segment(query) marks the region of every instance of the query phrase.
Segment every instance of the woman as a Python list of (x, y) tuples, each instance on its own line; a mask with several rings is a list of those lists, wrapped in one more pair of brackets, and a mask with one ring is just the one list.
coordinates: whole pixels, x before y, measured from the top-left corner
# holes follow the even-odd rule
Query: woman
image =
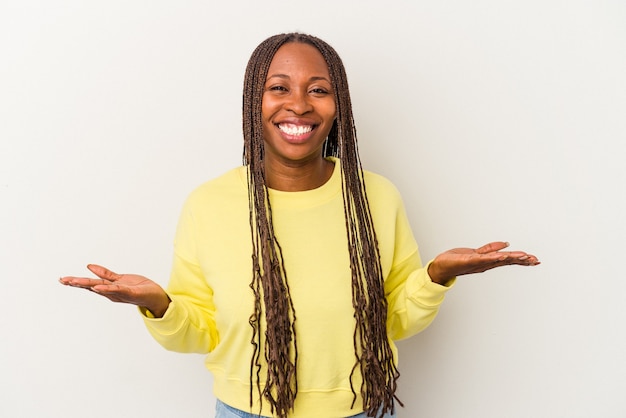
[(177, 351), (206, 353), (206, 366), (213, 372), (218, 417), (239, 416), (315, 417), (394, 416), (397, 372), (395, 340), (412, 336), (430, 324), (455, 277), (506, 265), (538, 265), (537, 257), (521, 252), (505, 252), (506, 243), (494, 242), (477, 249), (454, 249), (441, 254), (423, 268), (398, 192), (386, 179), (361, 169), (346, 75), (340, 58), (330, 46), (316, 37), (300, 34), (284, 34), (267, 38), (252, 54), (245, 75), (243, 116), (245, 164), (201, 186), (188, 197), (177, 229), (173, 269), (167, 291), (143, 276), (115, 273), (98, 265), (87, 266), (99, 279), (63, 277), (62, 284), (85, 288), (113, 300), (138, 305), (150, 332), (165, 348)]

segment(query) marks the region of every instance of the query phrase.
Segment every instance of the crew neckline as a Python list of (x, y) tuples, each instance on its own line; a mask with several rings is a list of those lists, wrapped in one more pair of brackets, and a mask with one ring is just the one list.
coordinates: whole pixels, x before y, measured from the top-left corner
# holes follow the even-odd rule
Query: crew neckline
[[(327, 160), (332, 161), (334, 165), (332, 175), (325, 183), (318, 187), (313, 189), (301, 191), (284, 191), (268, 188), (272, 209), (285, 207), (298, 208), (307, 207), (324, 203), (341, 193), (341, 173), (340, 160), (335, 157), (326, 157)], [(241, 175), (243, 183), (247, 188), (247, 174), (248, 166), (244, 166)]]

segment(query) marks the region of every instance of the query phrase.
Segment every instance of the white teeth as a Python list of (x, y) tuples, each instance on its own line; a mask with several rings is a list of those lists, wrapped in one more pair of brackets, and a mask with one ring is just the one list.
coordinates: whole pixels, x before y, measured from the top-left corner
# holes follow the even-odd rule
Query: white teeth
[(301, 135), (305, 134), (309, 132), (313, 129), (313, 127), (309, 125), (282, 124), (277, 125), (281, 131), (289, 135)]

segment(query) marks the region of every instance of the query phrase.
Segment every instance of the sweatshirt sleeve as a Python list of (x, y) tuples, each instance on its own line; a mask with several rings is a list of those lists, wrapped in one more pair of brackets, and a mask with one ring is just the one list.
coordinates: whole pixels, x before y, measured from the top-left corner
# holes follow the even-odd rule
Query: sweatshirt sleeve
[(395, 225), (388, 225), (394, 231), (394, 247), (390, 272), (385, 280), (385, 288), (388, 304), (388, 332), (390, 337), (395, 340), (405, 339), (418, 333), (427, 327), (434, 319), (444, 298), (445, 294), (455, 282), (454, 278), (445, 286), (434, 283), (429, 276), (427, 270), (428, 265), (423, 266), (417, 245), (410, 227), (402, 201), (398, 193), (395, 220)]
[(412, 256), (394, 268), (386, 282), (388, 305), (388, 328), (389, 336), (394, 340), (401, 340), (412, 336), (424, 330), (434, 319), (444, 298), (445, 294), (453, 284), (454, 280), (445, 286), (432, 282), (427, 272), (427, 266), (422, 267), (417, 250)]
[(177, 228), (175, 242), (175, 251), (172, 270), (169, 283), (166, 290), (172, 302), (162, 318), (154, 318), (149, 311), (141, 310), (146, 327), (152, 336), (165, 348), (172, 351), (205, 354), (213, 350), (219, 341), (219, 334), (217, 330), (215, 319), (215, 307), (213, 299), (213, 289), (208, 285), (196, 256), (196, 239), (192, 203), (189, 199), (183, 209)]

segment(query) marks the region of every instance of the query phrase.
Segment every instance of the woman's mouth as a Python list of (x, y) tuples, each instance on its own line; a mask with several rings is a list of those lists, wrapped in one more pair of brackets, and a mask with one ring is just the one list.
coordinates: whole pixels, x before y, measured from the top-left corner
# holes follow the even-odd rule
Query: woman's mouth
[(285, 139), (290, 140), (304, 140), (308, 139), (311, 133), (315, 129), (315, 125), (304, 125), (289, 123), (280, 123), (276, 125), (280, 131)]
[(315, 126), (309, 125), (298, 125), (290, 123), (282, 123), (278, 124), (278, 128), (284, 133), (291, 136), (296, 136), (303, 135), (312, 131)]

